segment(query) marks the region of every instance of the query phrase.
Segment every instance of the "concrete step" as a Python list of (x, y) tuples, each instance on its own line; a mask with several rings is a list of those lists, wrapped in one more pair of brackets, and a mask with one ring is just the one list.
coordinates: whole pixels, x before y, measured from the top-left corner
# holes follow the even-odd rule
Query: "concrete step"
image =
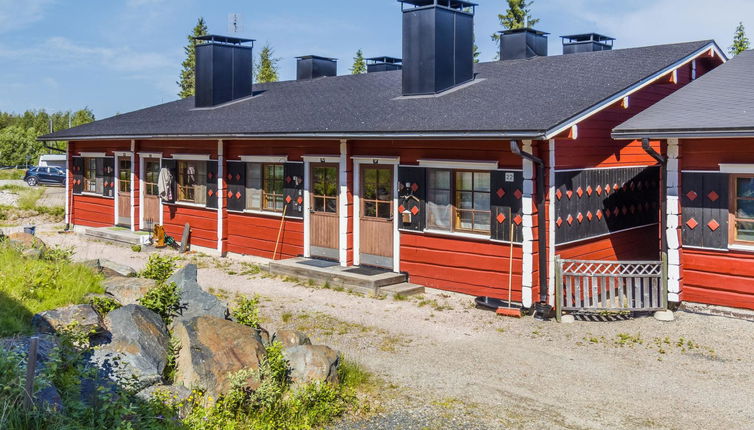
[(408, 296), (424, 294), (425, 290), (424, 286), (414, 284), (407, 282), (403, 282), (403, 283), (386, 286), (380, 288), (380, 293), (393, 296), (398, 295), (406, 297)]
[(379, 294), (382, 287), (404, 283), (407, 275), (392, 272), (358, 267), (342, 267), (337, 263), (320, 260), (301, 258), (292, 259), (269, 262), (269, 269), (270, 273), (323, 283), (327, 283), (332, 287), (341, 287), (356, 292), (367, 294)]
[(89, 227), (83, 230), (84, 236), (93, 237), (99, 239), (123, 243), (133, 245), (142, 245), (148, 243), (150, 235), (146, 232), (133, 232), (129, 230), (110, 227), (101, 227), (97, 228)]

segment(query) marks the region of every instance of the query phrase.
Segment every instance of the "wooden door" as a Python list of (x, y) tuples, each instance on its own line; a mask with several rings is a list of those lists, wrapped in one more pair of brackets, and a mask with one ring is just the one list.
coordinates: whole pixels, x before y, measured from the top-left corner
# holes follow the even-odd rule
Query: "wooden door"
[(149, 231), (153, 231), (154, 225), (159, 224), (160, 203), (158, 189), (158, 178), (160, 170), (160, 160), (155, 158), (148, 158), (144, 160), (143, 193), (143, 221), (141, 226), (142, 230)]
[(311, 165), (311, 196), (310, 219), (310, 253), (312, 257), (324, 258), (338, 260), (339, 256), (339, 213), (338, 196), (339, 186), (337, 165), (325, 164)]
[(118, 169), (118, 225), (129, 227), (131, 226), (131, 163), (130, 158), (118, 158)]
[(394, 211), (393, 204), (393, 166), (363, 166), (361, 173), (360, 195), (359, 246), (360, 264), (393, 269), (393, 215)]

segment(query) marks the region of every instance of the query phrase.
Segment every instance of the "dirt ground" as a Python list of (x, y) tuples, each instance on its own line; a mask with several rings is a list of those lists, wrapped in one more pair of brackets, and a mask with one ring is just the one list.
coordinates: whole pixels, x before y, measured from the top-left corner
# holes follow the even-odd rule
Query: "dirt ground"
[[(372, 398), (374, 417), (336, 424), (336, 429), (506, 429), (606, 429), (754, 429), (754, 322), (678, 312), (674, 322), (663, 323), (647, 317), (608, 322), (578, 321), (572, 325), (538, 321), (531, 318), (509, 319), (473, 307), (473, 297), (428, 289), (425, 295), (404, 300), (366, 297), (257, 273), (257, 265), (266, 261), (255, 258), (223, 259), (193, 253), (183, 260), (198, 263), (201, 286), (219, 295), (258, 294), (262, 299), (264, 326), (271, 332), (279, 328), (297, 328), (310, 334), (314, 342), (334, 346), (348, 358), (362, 364), (380, 379)], [(149, 253), (136, 253), (126, 247), (82, 239), (78, 235), (41, 232), (41, 237), (50, 244), (76, 247), (76, 259), (106, 258), (141, 269)]]

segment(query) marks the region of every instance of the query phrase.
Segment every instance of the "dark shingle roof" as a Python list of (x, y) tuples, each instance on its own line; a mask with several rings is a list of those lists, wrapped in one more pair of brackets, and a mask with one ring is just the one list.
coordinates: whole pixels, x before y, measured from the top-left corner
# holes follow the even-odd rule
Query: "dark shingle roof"
[(615, 137), (635, 138), (650, 137), (669, 137), (731, 135), (754, 135), (754, 49), (740, 54), (725, 64), (708, 73), (615, 128), (613, 133)]
[(208, 109), (195, 109), (193, 97), (120, 115), (44, 136), (42, 140), (66, 140), (108, 138), (189, 137), (233, 137), (314, 135), (335, 137), (387, 135), (393, 136), (435, 134), (472, 135), (499, 135), (536, 138), (647, 78), (713, 45), (712, 41), (695, 42), (616, 50), (476, 64), (476, 78), (473, 83), (437, 96), (405, 98), (401, 96), (401, 72), (397, 71), (323, 78), (305, 81), (290, 81), (255, 85), (253, 97)]

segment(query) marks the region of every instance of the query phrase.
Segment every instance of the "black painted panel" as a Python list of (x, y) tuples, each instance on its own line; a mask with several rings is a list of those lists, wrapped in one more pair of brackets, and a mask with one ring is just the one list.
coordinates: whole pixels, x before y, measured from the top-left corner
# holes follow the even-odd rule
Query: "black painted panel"
[(299, 218), (303, 218), (304, 188), (304, 164), (301, 162), (288, 162), (284, 164), (284, 174), (285, 178), (284, 191), (284, 200), (287, 206), (286, 213), (286, 217)]
[(101, 174), (103, 181), (103, 196), (108, 197), (114, 197), (114, 187), (115, 183), (114, 178), (114, 157), (100, 159), (102, 160), (102, 170)]
[[(398, 174), (399, 206), (397, 215), (399, 218), (399, 224), (400, 228), (410, 230), (423, 231), (426, 224), (425, 206), (426, 208), (426, 168), (409, 166), (400, 166)], [(411, 213), (410, 222), (404, 224), (402, 212), (407, 211)]]
[(206, 188), (207, 192), (206, 203), (206, 208), (218, 208), (218, 188), (217, 186), (218, 182), (217, 178), (218, 168), (218, 161), (214, 160), (208, 160), (206, 163)]
[(84, 159), (81, 157), (72, 157), (72, 190), (73, 194), (81, 194), (83, 191), (84, 185), (83, 181), (84, 177)]
[(245, 197), (246, 189), (246, 163), (240, 162), (227, 162), (227, 172), (225, 178), (228, 190), (227, 193), (227, 209), (233, 211), (242, 211), (245, 209), (246, 195)]
[(659, 167), (633, 167), (609, 169), (590, 169), (575, 171), (556, 172), (555, 217), (556, 243), (561, 244), (590, 238), (644, 225), (657, 223), (659, 218)]
[(721, 173), (693, 172), (682, 172), (682, 190), (680, 198), (682, 210), (682, 245), (721, 249), (727, 249), (728, 243), (728, 225), (729, 201), (728, 197), (729, 175)]
[(490, 180), (491, 238), (497, 240), (510, 241), (510, 236), (511, 222), (514, 226), (514, 242), (522, 242), (523, 217), (522, 208), (523, 184), (523, 176), (521, 171), (515, 171), (496, 170), (490, 172)]

